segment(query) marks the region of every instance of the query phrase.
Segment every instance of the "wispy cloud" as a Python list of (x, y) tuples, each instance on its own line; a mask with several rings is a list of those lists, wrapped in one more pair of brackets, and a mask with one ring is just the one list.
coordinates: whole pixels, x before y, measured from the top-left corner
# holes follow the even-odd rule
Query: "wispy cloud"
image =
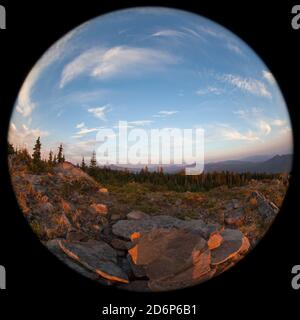
[(155, 117), (166, 117), (171, 116), (179, 112), (175, 110), (162, 110), (160, 111), (156, 114), (152, 116)]
[(251, 142), (256, 141), (260, 141), (260, 139), (258, 135), (254, 132), (250, 130), (246, 131), (247, 132), (242, 132), (234, 128), (227, 124), (216, 124), (210, 127), (211, 130), (208, 130), (207, 135), (207, 139), (210, 141), (218, 141), (222, 140), (235, 141), (247, 141)]
[(60, 86), (62, 88), (69, 82), (82, 75), (87, 75), (98, 79), (107, 78), (118, 75), (127, 74), (136, 74), (143, 73), (146, 71), (152, 71), (159, 70), (166, 65), (178, 63), (178, 59), (173, 55), (169, 53), (155, 49), (147, 48), (128, 47), (122, 46), (117, 46), (108, 49), (96, 47), (85, 51), (71, 62), (65, 66), (61, 75)]
[(90, 108), (89, 107), (88, 112), (93, 114), (95, 117), (103, 121), (106, 121), (106, 112), (110, 111), (109, 110), (109, 106), (107, 105), (100, 107)]
[(255, 108), (245, 109), (239, 109), (232, 112), (247, 122), (254, 127), (258, 128), (259, 132), (258, 133), (265, 136), (270, 134), (272, 130), (272, 127), (283, 127), (287, 126), (287, 122), (286, 120), (278, 119), (273, 119), (269, 117), (264, 116), (261, 109), (254, 107)]
[(232, 51), (236, 53), (237, 54), (242, 55), (243, 53), (241, 49), (238, 45), (231, 42), (228, 42), (227, 44), (227, 48)]
[(112, 127), (116, 129), (121, 128), (125, 128), (129, 129), (137, 127), (150, 125), (150, 124), (154, 122), (151, 120), (145, 120), (127, 121), (122, 121), (120, 120)]
[(264, 120), (260, 120), (257, 122), (257, 126), (262, 134), (267, 135), (269, 135), (272, 129), (271, 128), (270, 124)]
[(240, 90), (254, 95), (264, 97), (271, 98), (272, 96), (270, 92), (264, 83), (259, 80), (252, 78), (246, 78), (238, 75), (230, 74), (224, 74), (222, 75), (218, 75), (217, 78), (219, 81), (227, 83)]
[(77, 136), (78, 135), (82, 136), (87, 134), (93, 132), (99, 131), (100, 128), (82, 128), (81, 130), (77, 132)]
[(76, 125), (76, 127), (77, 129), (82, 128), (86, 125), (84, 124), (86, 123), (82, 122)]
[(288, 121), (279, 119), (275, 119), (272, 121), (272, 125), (279, 127), (282, 127), (286, 125), (288, 123), (286, 122)]
[(129, 121), (128, 124), (134, 126), (143, 126), (151, 124), (154, 121), (150, 120), (138, 120), (134, 121)]
[(198, 89), (196, 92), (196, 94), (200, 96), (210, 94), (219, 95), (223, 93), (224, 93), (224, 89), (219, 88), (211, 86), (209, 86), (207, 87), (202, 89)]
[(224, 32), (220, 32), (220, 30), (216, 30), (213, 28), (206, 26), (202, 26), (196, 25), (196, 29), (200, 35), (205, 36), (207, 36), (221, 39), (224, 44), (225, 47), (231, 51), (239, 55), (243, 55), (243, 51), (242, 50), (238, 44), (234, 39), (234, 38)]
[(89, 128), (86, 127), (84, 122), (82, 122), (78, 124), (74, 127), (79, 130), (71, 137), (74, 138), (81, 138), (90, 133), (94, 132), (98, 132), (103, 127), (99, 127)]
[(276, 82), (276, 81), (273, 75), (270, 71), (264, 70), (262, 72), (263, 78), (265, 78), (270, 84), (274, 85)]
[(72, 32), (69, 33), (51, 47), (37, 63), (33, 69), (31, 70), (22, 87), (19, 94), (16, 106), (16, 110), (25, 117), (28, 117), (37, 106), (37, 102), (34, 101), (32, 97), (34, 90), (35, 85), (40, 77), (47, 68), (55, 62), (61, 59), (66, 51), (69, 53), (73, 50), (73, 48), (70, 41), (81, 31), (81, 27), (80, 29), (76, 29)]
[(161, 30), (156, 32), (152, 34), (152, 36), (157, 37), (163, 36), (172, 37), (184, 37), (185, 35), (184, 33), (177, 30), (167, 29), (163, 30)]

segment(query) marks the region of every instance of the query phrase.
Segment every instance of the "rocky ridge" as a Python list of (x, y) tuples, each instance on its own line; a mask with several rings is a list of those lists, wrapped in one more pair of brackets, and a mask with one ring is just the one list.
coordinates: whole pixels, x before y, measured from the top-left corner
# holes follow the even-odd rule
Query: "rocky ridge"
[(52, 173), (37, 175), (18, 170), (12, 170), (12, 179), (19, 204), (32, 227), (49, 250), (71, 268), (89, 278), (102, 284), (113, 285), (126, 290), (143, 291), (163, 291), (183, 288), (200, 283), (222, 272), (233, 265), (245, 255), (257, 241), (258, 237), (252, 229), (244, 226), (253, 225), (253, 219), (270, 222), (278, 212), (278, 208), (258, 191), (254, 191), (244, 201), (232, 199), (225, 203), (217, 221), (201, 218), (184, 220), (167, 214), (147, 214), (141, 211), (133, 210), (125, 216), (109, 212), (112, 204), (109, 190), (96, 182), (84, 172), (69, 163), (64, 163), (55, 167)]

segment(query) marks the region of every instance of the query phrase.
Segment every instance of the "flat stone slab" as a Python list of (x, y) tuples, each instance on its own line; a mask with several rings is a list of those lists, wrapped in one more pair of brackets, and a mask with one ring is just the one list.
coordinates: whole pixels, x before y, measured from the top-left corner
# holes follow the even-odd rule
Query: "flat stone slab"
[[(214, 265), (218, 265), (235, 257), (240, 251), (245, 249), (245, 239), (249, 240), (243, 235), (244, 234), (240, 231), (235, 229), (226, 229), (220, 233), (221, 238), (222, 236), (222, 240), (220, 244), (215, 249), (211, 250), (211, 264)], [(248, 250), (249, 246), (247, 249)]]
[(186, 221), (170, 216), (162, 215), (158, 215), (150, 218), (137, 220), (120, 220), (112, 226), (112, 232), (117, 236), (130, 240), (133, 233), (144, 233), (150, 231), (154, 229), (169, 229), (174, 228), (181, 229), (194, 232), (193, 233), (205, 238), (208, 238), (211, 233), (221, 228), (219, 225), (208, 225), (200, 219), (190, 220)]
[[(202, 274), (198, 277), (194, 277), (196, 267), (192, 267), (179, 274), (173, 277), (164, 279), (156, 280), (151, 280), (147, 283), (149, 287), (152, 292), (158, 292), (167, 291), (186, 288), (189, 287), (200, 284), (210, 279), (215, 275), (216, 271), (215, 269), (212, 269), (206, 273)], [(200, 271), (202, 268), (200, 266)]]
[(149, 278), (149, 284), (150, 288), (154, 287), (158, 288), (158, 283), (160, 287), (159, 291), (167, 290), (171, 287), (174, 289), (181, 288), (184, 282), (184, 286), (189, 286), (201, 281), (202, 277), (211, 271), (210, 265), (211, 259), (210, 251), (207, 246), (207, 241), (198, 235), (186, 230), (173, 229), (157, 229), (141, 234), (140, 237), (135, 239), (136, 246), (129, 250), (132, 260), (136, 265), (145, 267), (147, 277)]
[(62, 262), (75, 271), (88, 278), (92, 280), (98, 280), (99, 276), (95, 273), (85, 268), (68, 257), (60, 248), (59, 243), (60, 239), (53, 239), (55, 240), (50, 240), (46, 242), (46, 246), (49, 250), (52, 253)]
[(90, 240), (82, 243), (76, 242), (59, 241), (59, 245), (61, 250), (70, 258), (78, 262), (84, 267), (89, 270), (94, 272), (107, 280), (119, 282), (128, 283), (128, 277), (123, 271), (117, 264), (117, 255), (116, 251), (103, 241)]

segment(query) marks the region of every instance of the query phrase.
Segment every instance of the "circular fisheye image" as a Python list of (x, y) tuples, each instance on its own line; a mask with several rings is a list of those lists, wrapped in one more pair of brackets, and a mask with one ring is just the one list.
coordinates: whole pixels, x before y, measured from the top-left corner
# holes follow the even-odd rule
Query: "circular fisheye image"
[(197, 285), (218, 275), (233, 266), (250, 252), (263, 237), (281, 208), (289, 183), (293, 149), (292, 130), (287, 107), (273, 74), (247, 44), (219, 24), (195, 14), (179, 10), (155, 7), (145, 7), (116, 11), (88, 21), (64, 36), (47, 51), (30, 71), (18, 95), (12, 114), (8, 136), (8, 160), (12, 183), (18, 203), (30, 226), (42, 243), (59, 259), (78, 273), (101, 284), (132, 291), (156, 292), (180, 289)]

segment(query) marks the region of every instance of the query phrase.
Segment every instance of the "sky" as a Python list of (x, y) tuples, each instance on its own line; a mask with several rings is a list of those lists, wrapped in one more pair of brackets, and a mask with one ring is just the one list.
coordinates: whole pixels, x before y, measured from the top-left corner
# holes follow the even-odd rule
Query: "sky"
[(51, 47), (41, 58), (29, 73), (17, 97), (9, 128), (9, 141), (19, 148), (26, 147), (31, 151), (36, 138), (41, 137), (43, 156), (46, 157), (50, 149), (57, 153), (58, 144), (63, 143), (67, 160), (79, 164), (83, 155), (88, 161), (92, 152), (98, 148), (97, 134), (101, 128), (115, 130), (119, 121), (127, 121), (127, 130), (140, 129), (148, 130), (166, 128), (193, 129), (201, 127), (204, 131), (204, 156), (206, 162), (241, 158), (253, 155), (291, 153), (293, 147), (291, 126), (287, 108), (273, 74), (249, 46), (239, 38), (215, 22), (194, 14), (178, 10), (152, 7), (123, 10), (104, 15), (89, 21), (68, 33)]

